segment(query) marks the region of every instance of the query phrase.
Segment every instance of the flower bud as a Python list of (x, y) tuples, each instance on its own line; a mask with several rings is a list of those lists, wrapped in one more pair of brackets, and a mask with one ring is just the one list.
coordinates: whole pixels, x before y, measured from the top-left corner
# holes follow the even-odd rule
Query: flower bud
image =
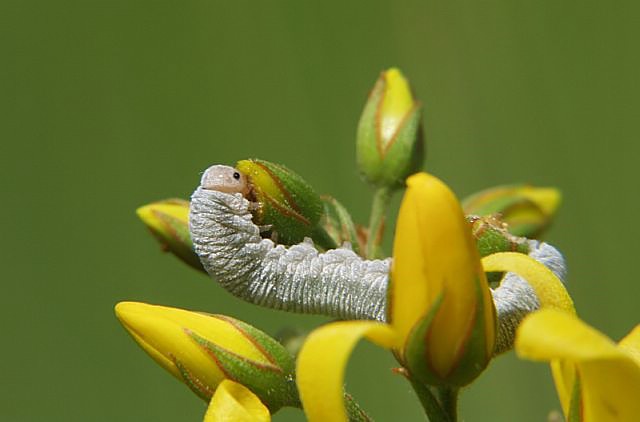
[(184, 262), (196, 269), (204, 272), (204, 269), (198, 257), (194, 251), (189, 232), (188, 222), (189, 210), (189, 202), (181, 199), (168, 199), (159, 201), (138, 208), (136, 212), (138, 216), (160, 243), (163, 250), (172, 253)]
[(299, 402), (294, 380), (294, 360), (282, 345), (261, 331), (245, 323), (223, 315), (215, 315), (135, 302), (120, 302), (115, 309), (116, 315), (134, 340), (157, 362), (179, 380), (183, 382), (204, 400), (209, 401), (220, 382), (225, 379), (231, 379), (244, 385), (255, 394), (274, 412), (283, 406), (298, 406)]
[(425, 384), (461, 387), (473, 381), (484, 369), (492, 357), (495, 343), (495, 310), (477, 247), (456, 197), (444, 183), (431, 175), (422, 173), (411, 176), (407, 181), (407, 187), (399, 213), (394, 243), (394, 260), (391, 277), (390, 296), (390, 321), (401, 336), (406, 338), (400, 354), (411, 375)]
[(377, 187), (401, 188), (406, 177), (420, 169), (424, 160), (421, 120), (421, 104), (414, 100), (407, 81), (398, 69), (392, 68), (382, 73), (369, 96), (361, 116), (357, 132), (356, 152), (359, 171), (368, 182)]
[(468, 197), (463, 202), (464, 213), (482, 216), (498, 214), (501, 220), (507, 224), (509, 232), (517, 236), (536, 238), (549, 226), (553, 219), (561, 199), (561, 195), (559, 189), (548, 187), (535, 187), (527, 185), (512, 185), (508, 186), (500, 186), (484, 190)]
[(267, 227), (275, 241), (282, 244), (289, 245), (301, 242), (306, 237), (311, 237), (317, 226), (323, 211), (322, 201), (319, 196), (303, 178), (284, 166), (263, 160), (251, 159), (237, 162), (236, 169), (246, 176), (249, 184), (249, 199), (260, 204), (254, 213), (254, 221), (257, 225)]
[(359, 254), (362, 249), (355, 225), (347, 209), (339, 202), (334, 198), (328, 195), (321, 195), (324, 208), (324, 213), (320, 221), (320, 224), (337, 245), (341, 245), (345, 242), (349, 242), (354, 252)]

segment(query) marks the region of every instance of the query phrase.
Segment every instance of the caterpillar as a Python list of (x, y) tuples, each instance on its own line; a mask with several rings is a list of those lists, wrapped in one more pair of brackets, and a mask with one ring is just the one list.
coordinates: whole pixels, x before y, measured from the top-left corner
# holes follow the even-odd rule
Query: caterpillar
[[(323, 315), (340, 319), (364, 319), (386, 321), (388, 278), (392, 259), (366, 260), (353, 252), (348, 244), (320, 253), (309, 238), (297, 244), (286, 247), (261, 236), (261, 228), (253, 222), (252, 210), (258, 205), (245, 198), (248, 187), (246, 177), (231, 166), (213, 165), (204, 172), (200, 184), (191, 197), (189, 225), (194, 248), (208, 274), (233, 295), (257, 305), (292, 312)], [(533, 290), (525, 280), (513, 273), (506, 273), (498, 287), (492, 290), (498, 321), (496, 354), (511, 349), (516, 328), (524, 316), (539, 308), (539, 302)], [(521, 239), (529, 245), (529, 255), (546, 266), (563, 281), (566, 271), (563, 257), (553, 246), (535, 240)]]

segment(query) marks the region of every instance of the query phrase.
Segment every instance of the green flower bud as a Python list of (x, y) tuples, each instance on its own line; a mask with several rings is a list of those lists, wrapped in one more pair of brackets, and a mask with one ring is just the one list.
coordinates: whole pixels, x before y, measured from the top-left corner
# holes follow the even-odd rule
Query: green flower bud
[(319, 196), (304, 179), (284, 166), (262, 160), (252, 159), (239, 161), (236, 166), (237, 170), (246, 176), (249, 186), (248, 199), (260, 204), (254, 212), (254, 221), (257, 225), (266, 227), (275, 241), (282, 244), (289, 245), (301, 242), (305, 237), (318, 238), (314, 235), (323, 212), (323, 204)]
[(355, 225), (349, 213), (345, 207), (334, 198), (328, 195), (321, 195), (324, 208), (324, 213), (321, 219), (320, 224), (337, 245), (341, 245), (345, 242), (349, 242), (355, 253), (359, 254), (362, 249)]
[(193, 268), (205, 272), (205, 271), (198, 257), (194, 251), (189, 232), (188, 222), (189, 208), (189, 201), (178, 199), (167, 199), (148, 204), (138, 208), (136, 212), (138, 216), (160, 243), (163, 250), (171, 253)]
[(530, 238), (539, 237), (546, 228), (551, 224), (561, 200), (561, 194), (558, 189), (549, 187), (535, 187), (527, 185), (509, 185), (495, 187), (484, 190), (468, 197), (462, 202), (465, 213), (482, 216), (497, 214), (503, 222), (507, 224), (509, 232), (515, 235)]
[(414, 100), (407, 81), (398, 69), (393, 68), (382, 73), (369, 96), (362, 113), (358, 127), (356, 149), (357, 163), (359, 170), (367, 182), (377, 187), (399, 188), (403, 186), (405, 178), (421, 169), (424, 157), (423, 149), (424, 147), (421, 123), (421, 104)]

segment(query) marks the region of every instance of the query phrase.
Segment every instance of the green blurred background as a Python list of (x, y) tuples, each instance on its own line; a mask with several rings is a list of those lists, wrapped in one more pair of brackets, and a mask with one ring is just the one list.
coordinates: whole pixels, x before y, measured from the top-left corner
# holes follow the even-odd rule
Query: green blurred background
[[(140, 421), (199, 421), (205, 404), (161, 369), (134, 344), (113, 316), (113, 305), (120, 300), (137, 300), (233, 315), (273, 333), (290, 323), (310, 328), (326, 320), (259, 309), (231, 297), (216, 284), (163, 253), (133, 213), (138, 205), (166, 197), (188, 197), (206, 166), (254, 156), (280, 162), (300, 172), (318, 191), (331, 193), (351, 209), (358, 220), (366, 221), (371, 192), (359, 179), (354, 163), (354, 129), (368, 91), (382, 68), (400, 66), (424, 103), (428, 150), (427, 169), (445, 179), (460, 196), (493, 185), (518, 181), (561, 187), (565, 197), (557, 223), (546, 238), (564, 251), (570, 268), (570, 289), (582, 318), (614, 338), (621, 338), (638, 320), (637, 254), (639, 94), (638, 13), (623, 2), (494, 1), (337, 2), (274, 1), (270, 2), (77, 0), (53, 1), (3, 0), (0, 4), (0, 111), (2, 203), (2, 270), (0, 419), (4, 421)], [(471, 421), (542, 421), (558, 404), (546, 365), (519, 361), (510, 353), (494, 361), (488, 371), (462, 395), (462, 418)], [(348, 387), (377, 420), (421, 420), (421, 410), (407, 382), (389, 372), (394, 363), (389, 353), (363, 343), (349, 365)], [(284, 410), (275, 417), (278, 422), (304, 419), (298, 410)]]

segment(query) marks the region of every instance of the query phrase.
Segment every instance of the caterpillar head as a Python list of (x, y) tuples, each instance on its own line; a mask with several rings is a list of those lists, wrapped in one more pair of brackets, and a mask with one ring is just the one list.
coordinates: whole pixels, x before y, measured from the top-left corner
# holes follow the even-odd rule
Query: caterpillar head
[(246, 197), (250, 191), (250, 187), (246, 176), (234, 168), (229, 166), (221, 165), (213, 165), (206, 170), (202, 176), (200, 184), (203, 189), (220, 191), (226, 193), (240, 193)]
[(289, 245), (301, 242), (306, 237), (311, 237), (318, 223), (323, 212), (323, 206), (320, 198), (307, 183), (298, 175), (284, 166), (262, 160), (253, 159), (239, 161), (235, 168), (223, 165), (213, 165), (204, 172), (200, 184), (203, 189), (233, 194), (239, 193), (257, 206), (252, 207), (253, 221), (256, 225), (270, 229), (262, 235), (272, 237), (282, 244)]

